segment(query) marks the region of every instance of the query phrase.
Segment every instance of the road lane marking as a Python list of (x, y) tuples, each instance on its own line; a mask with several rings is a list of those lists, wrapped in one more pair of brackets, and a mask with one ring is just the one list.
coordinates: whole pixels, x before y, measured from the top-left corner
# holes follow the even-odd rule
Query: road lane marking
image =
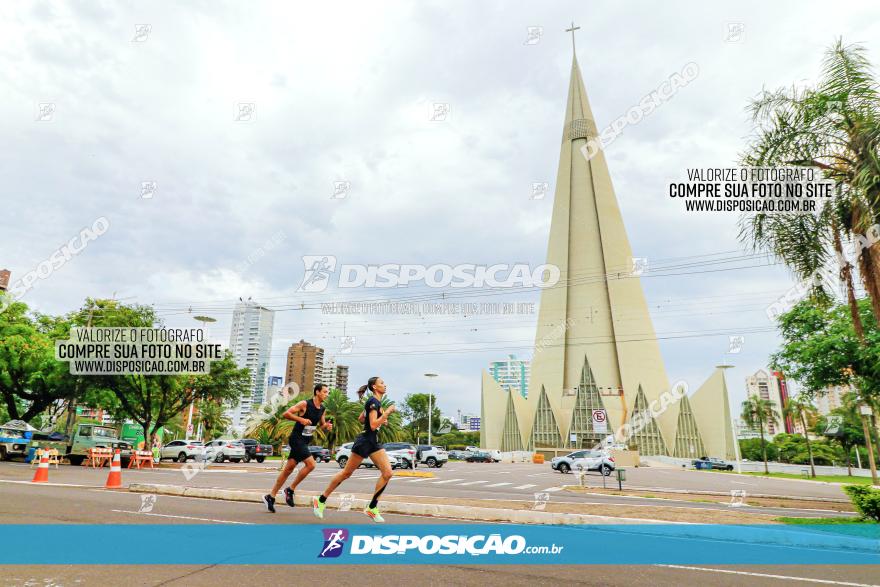
[(451, 483), (457, 481), (462, 481), (463, 479), (458, 478), (460, 479), (449, 479), (437, 481), (434, 481), (433, 484), (442, 484)]
[(544, 492), (555, 492), (563, 490), (563, 487), (551, 487), (541, 490)]
[(834, 585), (857, 587), (879, 587), (875, 584), (869, 584), (822, 579), (761, 573), (723, 569), (676, 565), (656, 565), (660, 567), (711, 572), (729, 574), (794, 581)]
[(113, 509), (112, 512), (160, 517), (191, 520), (230, 524), (255, 525), (254, 523), (237, 521), (214, 519), (197, 517), (163, 514)]
[(515, 487), (512, 488), (514, 489), (526, 489), (537, 486), (534, 484), (524, 484), (526, 485), (522, 485)]
[(466, 486), (480, 484), (484, 483), (488, 483), (488, 481), (486, 480), (480, 480), (476, 481), (473, 481), (459, 484), (459, 486)]
[(507, 482), (503, 482), (501, 483), (497, 483), (485, 486), (488, 488), (493, 487), (498, 487), (503, 486), (510, 485), (513, 483)]
[(426, 481), (430, 479), (431, 478), (425, 477), (417, 477), (419, 478), (403, 479), (411, 483), (414, 483)]

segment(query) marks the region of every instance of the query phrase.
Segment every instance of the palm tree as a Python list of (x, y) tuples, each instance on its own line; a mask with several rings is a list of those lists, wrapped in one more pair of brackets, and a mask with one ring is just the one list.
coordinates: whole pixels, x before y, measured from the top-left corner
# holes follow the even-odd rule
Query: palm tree
[[(869, 241), (866, 234), (880, 219), (880, 97), (871, 67), (861, 46), (845, 46), (839, 39), (826, 53), (820, 80), (815, 88), (765, 91), (749, 105), (756, 129), (755, 138), (741, 160), (748, 166), (799, 166), (817, 168), (838, 186), (839, 196), (824, 205), (819, 215), (773, 215), (759, 214), (742, 220), (740, 238), (775, 255), (801, 278), (811, 277), (820, 268), (829, 266), (834, 257), (841, 258), (843, 236), (864, 243)], [(871, 299), (874, 316), (880, 321), (880, 246), (863, 249), (858, 259), (860, 277)], [(852, 266), (846, 261), (839, 265), (840, 276), (847, 286), (851, 312), (857, 332), (861, 332), (860, 318), (853, 302)]]
[(276, 454), (281, 454), (281, 448), (288, 438), (296, 422), (282, 418), (289, 407), (302, 398), (298, 397), (287, 402), (275, 405), (271, 404), (263, 404), (255, 411), (251, 413), (245, 426), (245, 436), (268, 439), (268, 444), (272, 444)]
[(774, 407), (772, 402), (768, 400), (760, 398), (756, 396), (752, 396), (742, 403), (742, 411), (741, 418), (750, 429), (757, 429), (760, 434), (765, 473), (769, 475), (769, 469), (767, 461), (766, 443), (764, 434), (767, 423), (771, 421), (779, 421), (779, 416)]
[(797, 398), (793, 398), (788, 400), (787, 404), (783, 407), (783, 416), (786, 418), (791, 418), (799, 420), (803, 429), (803, 435), (806, 442), (809, 458), (812, 478), (816, 477), (814, 462), (811, 444), (809, 439), (807, 422), (809, 418), (812, 422), (817, 416), (817, 409), (807, 400), (802, 400)]
[[(397, 411), (391, 415), (386, 423), (379, 430), (379, 441), (382, 443), (399, 441), (405, 433), (403, 425), (403, 420), (401, 412)], [(396, 403), (385, 396), (381, 402), (383, 414), (388, 407)]]
[(225, 416), (223, 407), (220, 402), (209, 400), (203, 400), (198, 402), (198, 413), (202, 424), (204, 441), (208, 441), (220, 436), (225, 432), (231, 423), (228, 417)]
[(323, 404), (325, 408), (325, 420), (332, 421), (333, 429), (329, 431), (323, 430), (318, 430), (318, 437), (324, 441), (326, 447), (332, 455), (335, 446), (353, 439), (361, 431), (361, 423), (357, 420), (362, 408), (360, 403), (350, 401), (344, 393), (337, 389), (331, 390)]

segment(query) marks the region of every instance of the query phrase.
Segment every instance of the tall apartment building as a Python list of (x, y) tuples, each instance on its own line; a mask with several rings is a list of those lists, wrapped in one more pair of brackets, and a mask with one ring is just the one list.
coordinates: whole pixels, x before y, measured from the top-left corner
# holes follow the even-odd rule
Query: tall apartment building
[(349, 366), (343, 365), (336, 365), (335, 376), (335, 388), (338, 389), (347, 395), (349, 372)]
[(523, 398), (527, 398), (529, 376), (530, 374), (530, 360), (518, 360), (515, 355), (508, 355), (508, 359), (490, 363), (489, 372), (495, 381), (499, 384), (502, 389), (509, 392), (513, 391), (520, 394)]
[(230, 419), (232, 427), (240, 432), (253, 409), (264, 402), (274, 326), (274, 312), (249, 299), (236, 304), (233, 314), (229, 347), (235, 361), (240, 368), (245, 367), (249, 369), (251, 382), (250, 393), (243, 396), (237, 405), (227, 407), (226, 416)]
[(783, 422), (782, 417), (783, 408), (788, 400), (786, 381), (777, 371), (770, 374), (763, 370), (759, 370), (754, 374), (746, 378), (747, 397), (757, 397), (770, 401), (776, 413), (780, 418), (767, 423), (765, 430), (770, 438), (781, 432), (794, 433), (795, 429), (792, 422)]
[(7, 291), (11, 275), (10, 271), (3, 268), (0, 272), (0, 291)]
[(844, 386), (834, 386), (824, 389), (820, 396), (818, 393), (815, 398), (815, 403), (817, 411), (820, 415), (829, 415), (831, 411), (843, 405), (843, 397), (854, 389)]
[(288, 348), (287, 366), (285, 380), (285, 384), (296, 383), (299, 387), (301, 392), (311, 394), (314, 385), (318, 382), (324, 383), (324, 349), (313, 345), (301, 339), (298, 343), (293, 344)]
[(344, 365), (340, 365), (336, 363), (336, 357), (332, 355), (327, 355), (324, 360), (323, 367), (323, 375), (321, 381), (331, 389), (338, 389), (347, 395), (348, 379), (348, 375), (349, 367)]

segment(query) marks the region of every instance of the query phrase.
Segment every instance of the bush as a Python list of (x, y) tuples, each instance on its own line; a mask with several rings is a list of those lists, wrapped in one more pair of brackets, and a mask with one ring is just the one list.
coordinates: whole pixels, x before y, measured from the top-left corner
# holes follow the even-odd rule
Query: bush
[(849, 495), (854, 505), (863, 518), (872, 520), (875, 522), (880, 522), (880, 490), (874, 489), (868, 486), (860, 485), (848, 485), (843, 487), (844, 491)]

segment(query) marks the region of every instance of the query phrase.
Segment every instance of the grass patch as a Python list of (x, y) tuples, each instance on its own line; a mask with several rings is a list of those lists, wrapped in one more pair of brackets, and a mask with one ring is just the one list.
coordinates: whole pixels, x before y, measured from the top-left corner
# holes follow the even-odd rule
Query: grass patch
[(744, 474), (762, 477), (771, 477), (776, 478), (808, 480), (860, 485), (871, 485), (871, 477), (862, 477), (842, 475), (818, 475), (814, 478), (807, 477), (803, 475), (784, 473), (771, 473), (768, 475), (761, 472), (744, 472)]
[(809, 518), (787, 517), (780, 517), (775, 520), (784, 524), (797, 525), (829, 525), (852, 524), (865, 524), (870, 522), (857, 517), (847, 518), (836, 517), (824, 518)]

